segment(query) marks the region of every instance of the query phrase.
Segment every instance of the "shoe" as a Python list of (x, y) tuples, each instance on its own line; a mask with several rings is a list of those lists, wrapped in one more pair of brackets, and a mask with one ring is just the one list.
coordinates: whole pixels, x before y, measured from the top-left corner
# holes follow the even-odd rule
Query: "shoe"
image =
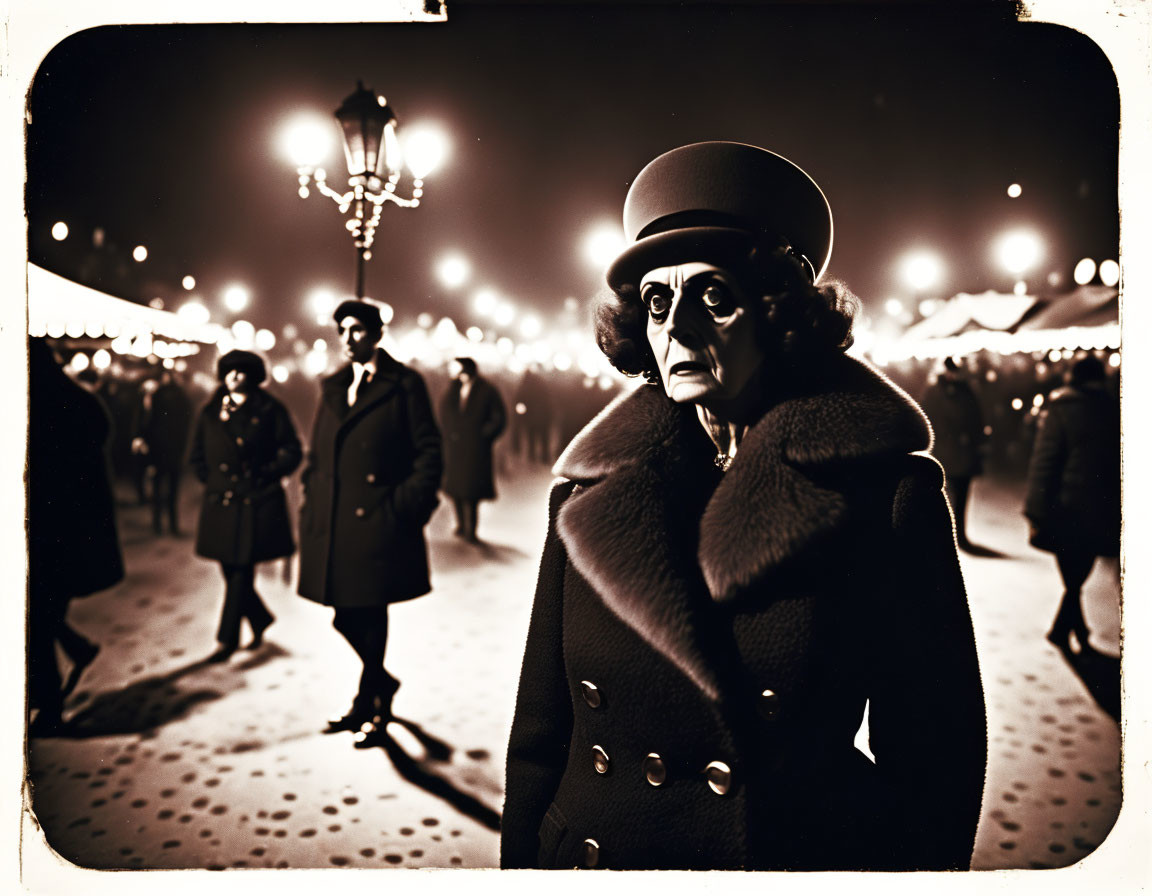
[(249, 650), (255, 650), (262, 646), (264, 632), (272, 625), (275, 620), (273, 619), (258, 628), (253, 627), (253, 635), (251, 640), (245, 648)]
[(230, 644), (223, 644), (205, 660), (209, 663), (219, 663), (226, 662), (233, 654), (237, 650), (236, 645)]
[(360, 731), (364, 725), (370, 723), (379, 716), (375, 704), (364, 705), (354, 702), (352, 707), (344, 716), (336, 718), (330, 718), (321, 732), (327, 734), (348, 731)]
[(73, 660), (73, 666), (61, 689), (61, 697), (67, 697), (75, 689), (83, 673), (96, 657), (100, 649), (99, 645), (90, 642), (85, 653)]
[(1070, 629), (1065, 629), (1060, 631), (1053, 629), (1046, 634), (1046, 639), (1062, 652), (1070, 652), (1069, 636), (1071, 631)]

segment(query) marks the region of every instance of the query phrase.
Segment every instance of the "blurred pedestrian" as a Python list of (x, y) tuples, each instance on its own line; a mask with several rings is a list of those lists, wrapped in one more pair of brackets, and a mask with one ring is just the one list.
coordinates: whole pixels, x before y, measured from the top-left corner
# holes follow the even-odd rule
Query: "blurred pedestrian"
[(459, 357), (450, 364), (453, 379), (441, 398), (439, 412), (444, 454), (444, 474), (442, 490), (453, 500), (457, 523), (455, 534), (472, 543), (477, 543), (478, 508), (480, 500), (495, 500), (496, 494), (493, 472), (493, 444), (505, 429), (506, 417), (504, 404), (496, 387), (479, 374), (475, 360), (469, 357)]
[[(931, 431), (916, 405), (876, 370), (846, 355), (857, 301), (841, 286), (819, 282), (831, 248), (831, 216), (822, 192), (804, 172), (781, 156), (741, 143), (701, 143), (673, 150), (650, 163), (634, 180), (625, 203), (625, 229), (631, 243), (608, 269), (612, 295), (597, 310), (597, 341), (617, 370), (648, 381), (613, 404), (576, 438), (559, 459), (510, 738), (501, 842), (502, 867), (657, 869), (967, 869), (980, 813), (986, 751), (984, 703), (971, 622), (938, 463), (925, 455)], [(866, 710), (873, 763), (853, 745)]]
[(275, 621), (255, 589), (255, 564), (291, 555), (295, 549), (282, 480), (300, 465), (302, 449), (290, 415), (282, 403), (259, 386), (266, 378), (266, 367), (258, 354), (235, 349), (221, 356), (216, 366), (220, 385), (198, 416), (190, 452), (190, 464), (204, 488), (195, 549), (198, 555), (220, 562), (225, 584), (225, 594), (217, 633), (218, 649), (209, 658), (218, 663), (226, 660), (238, 649), (242, 619), (247, 619), (252, 633), (248, 648), (260, 647), (265, 630)]
[(299, 595), (335, 608), (333, 624), (355, 650), (363, 665), (358, 691), (348, 712), (329, 721), (325, 733), (364, 730), (358, 748), (382, 744), (399, 681), (384, 669), (389, 605), (421, 596), (431, 591), (424, 528), (435, 509), (442, 471), (441, 440), (423, 378), (378, 347), (384, 327), (378, 306), (368, 302), (349, 299), (338, 306), (333, 316), (349, 363), (321, 381), (321, 395), (302, 479), (305, 500), (301, 511)]
[[(29, 339), (28, 535), (29, 551), (29, 703), (39, 711), (29, 730), (33, 736), (49, 735), (61, 726), (64, 699), (96, 656), (100, 647), (68, 625), (66, 618), (70, 600), (109, 588), (124, 577), (106, 452), (111, 422), (99, 398), (66, 376), (44, 339)], [(55, 650), (57, 642), (73, 665), (66, 680), (62, 682)]]
[(179, 494), (193, 413), (191, 400), (171, 370), (163, 369), (157, 379), (146, 380), (141, 397), (134, 432), (133, 451), (140, 455), (149, 473), (154, 534), (162, 535), (162, 519), (167, 516), (170, 534), (179, 536)]
[(551, 445), (551, 433), (553, 412), (551, 390), (538, 365), (533, 363), (524, 373), (514, 398), (517, 430), (517, 440), (522, 444), (525, 458), (529, 461), (550, 464), (553, 460)]
[(1095, 357), (1089, 355), (1073, 364), (1066, 386), (1054, 391), (1043, 405), (1029, 468), (1025, 512), (1030, 524), (1030, 544), (1054, 554), (1064, 585), (1062, 600), (1047, 636), (1061, 651), (1070, 650), (1070, 635), (1075, 634), (1080, 651), (1089, 647), (1089, 631), (1081, 605), (1081, 589), (1098, 557), (1119, 556), (1121, 517), (1120, 494), (1120, 420), (1118, 404), (1108, 390), (1104, 365)]
[(932, 453), (944, 468), (946, 486), (954, 517), (957, 544), (962, 550), (971, 551), (975, 548), (968, 535), (967, 510), (972, 479), (982, 472), (985, 439), (984, 422), (979, 401), (966, 373), (954, 358), (945, 359), (936, 379), (925, 391), (921, 404), (935, 431)]

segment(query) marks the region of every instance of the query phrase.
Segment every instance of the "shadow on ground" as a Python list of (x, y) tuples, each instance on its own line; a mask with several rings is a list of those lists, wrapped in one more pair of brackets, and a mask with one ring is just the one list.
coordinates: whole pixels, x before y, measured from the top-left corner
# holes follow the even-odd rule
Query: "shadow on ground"
[[(262, 647), (231, 668), (210, 662), (205, 658), (180, 666), (166, 673), (141, 679), (121, 689), (95, 694), (55, 732), (55, 736), (78, 739), (152, 732), (162, 726), (185, 717), (196, 707), (223, 697), (226, 693), (244, 688), (246, 684), (239, 677), (222, 690), (218, 681), (211, 686), (193, 682), (188, 686), (184, 679), (201, 672), (217, 669), (240, 673), (289, 655), (285, 649), (271, 642), (265, 642)], [(76, 699), (81, 700), (87, 695), (81, 692)]]
[(1101, 709), (1118, 722), (1120, 717), (1120, 659), (1100, 652), (1088, 645), (1084, 645), (1079, 654), (1072, 653), (1070, 649), (1061, 650), (1063, 657), (1087, 689)]
[(451, 746), (426, 732), (417, 723), (396, 717), (393, 722), (408, 730), (424, 747), (426, 754), (423, 758), (412, 758), (387, 731), (381, 746), (400, 775), (409, 782), (442, 799), (458, 811), (494, 831), (500, 831), (500, 814), (487, 806), (474, 796), (462, 790), (447, 778), (430, 767), (432, 763), (443, 763), (449, 761), (454, 751)]

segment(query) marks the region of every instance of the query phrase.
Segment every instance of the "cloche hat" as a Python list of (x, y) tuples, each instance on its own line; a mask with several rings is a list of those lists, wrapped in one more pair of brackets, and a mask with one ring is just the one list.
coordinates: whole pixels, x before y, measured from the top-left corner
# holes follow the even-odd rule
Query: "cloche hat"
[(830, 257), (833, 229), (831, 210), (821, 189), (807, 173), (783, 156), (755, 146), (735, 142), (713, 141), (686, 145), (662, 154), (644, 167), (636, 177), (625, 199), (623, 219), (628, 246), (609, 267), (606, 280), (613, 289), (632, 283), (654, 267), (691, 259), (708, 260), (717, 255), (744, 251), (765, 235), (792, 247), (793, 252), (804, 259), (815, 282), (823, 273)]

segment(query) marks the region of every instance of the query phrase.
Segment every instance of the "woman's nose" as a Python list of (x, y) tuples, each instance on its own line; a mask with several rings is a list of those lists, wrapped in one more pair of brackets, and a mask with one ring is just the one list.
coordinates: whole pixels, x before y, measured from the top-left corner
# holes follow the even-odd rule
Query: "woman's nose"
[(700, 343), (700, 338), (698, 333), (696, 317), (692, 310), (692, 301), (686, 301), (682, 292), (678, 291), (674, 295), (668, 318), (669, 336), (688, 348), (696, 348)]

